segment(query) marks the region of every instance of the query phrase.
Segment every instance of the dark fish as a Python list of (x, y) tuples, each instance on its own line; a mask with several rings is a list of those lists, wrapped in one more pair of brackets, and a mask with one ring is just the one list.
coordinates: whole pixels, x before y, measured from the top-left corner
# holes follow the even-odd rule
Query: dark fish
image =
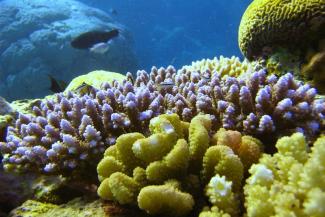
[(114, 29), (110, 31), (91, 31), (84, 33), (83, 33), (71, 41), (71, 45), (73, 48), (80, 49), (88, 49), (92, 47), (97, 44), (102, 43), (106, 43), (110, 40), (118, 36), (119, 32), (117, 29)]
[(58, 80), (53, 77), (52, 75), (48, 74), (49, 79), (50, 77), (51, 85), (49, 89), (53, 92), (56, 93), (63, 92), (67, 86), (67, 83), (62, 80)]

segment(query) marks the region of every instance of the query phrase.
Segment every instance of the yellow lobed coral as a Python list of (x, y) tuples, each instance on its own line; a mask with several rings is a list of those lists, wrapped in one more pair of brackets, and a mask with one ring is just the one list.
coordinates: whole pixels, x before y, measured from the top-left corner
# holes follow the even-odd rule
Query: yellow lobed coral
[(201, 164), (203, 156), (205, 152), (209, 146), (209, 131), (211, 128), (211, 122), (210, 115), (206, 114), (207, 115), (199, 115), (193, 118), (189, 127), (189, 143), (190, 157), (192, 162), (191, 166), (191, 170), (196, 171), (197, 171), (201, 168)]
[(324, 159), (325, 153), (325, 136), (320, 137), (314, 144), (311, 153), (308, 153), (308, 148), (303, 135), (299, 133), (295, 133), (290, 137), (284, 137), (278, 140), (276, 146), (279, 152), (272, 156), (264, 154), (259, 163), (252, 166), (249, 171), (252, 175), (247, 179), (247, 183), (244, 188), (245, 198), (245, 206), (247, 210), (247, 216), (287, 216), (316, 217), (325, 216), (325, 210), (324, 206), (325, 198), (325, 163)]
[[(98, 189), (98, 195), (103, 199), (116, 201), (121, 204), (131, 204), (136, 205), (150, 214), (157, 214), (173, 216), (182, 216), (188, 214), (194, 206), (194, 200), (203, 195), (202, 187), (207, 186), (205, 194), (210, 200), (210, 205), (219, 207), (221, 215), (228, 215), (237, 216), (240, 204), (237, 199), (240, 192), (243, 175), (243, 166), (240, 159), (229, 146), (221, 145), (211, 145), (211, 115), (199, 115), (192, 119), (190, 124), (183, 123), (176, 114), (158, 116), (150, 121), (150, 128), (152, 135), (146, 137), (138, 133), (130, 133), (122, 135), (117, 139), (116, 144), (106, 150), (103, 158), (98, 165), (97, 170), (101, 183)], [(224, 183), (226, 194), (219, 191)]]
[(194, 205), (194, 200), (192, 196), (188, 193), (182, 192), (172, 185), (168, 183), (163, 185), (153, 185), (142, 188), (139, 194), (137, 199), (139, 207), (140, 208), (147, 211), (147, 213), (154, 215), (155, 214), (159, 214), (164, 213), (169, 216), (183, 216), (190, 212)]
[(219, 145), (217, 146), (211, 146), (206, 152), (203, 158), (203, 168), (201, 172), (203, 181), (210, 180), (216, 174), (220, 174), (226, 176), (228, 180), (233, 181), (233, 191), (237, 191), (240, 189), (243, 176), (243, 166), (238, 156), (233, 153), (232, 149), (226, 146)]
[(252, 59), (253, 57), (260, 56), (272, 48), (281, 47), (289, 49), (305, 49), (312, 45), (317, 45), (318, 41), (325, 37), (325, 0), (254, 0), (249, 6), (244, 13), (240, 24), (238, 36), (239, 46), (242, 52), (247, 58)]
[(257, 163), (257, 162), (261, 155), (263, 150), (263, 146), (261, 142), (257, 139), (253, 137), (249, 136), (242, 136), (240, 132), (236, 131), (228, 130), (223, 129), (225, 128), (220, 128), (213, 136), (211, 140), (211, 145), (222, 145), (230, 147), (239, 158), (242, 163), (244, 167), (244, 171), (247, 171), (253, 163)]
[(236, 77), (247, 72), (252, 72), (257, 70), (259, 66), (258, 62), (250, 62), (246, 60), (242, 61), (237, 57), (233, 56), (229, 58), (221, 56), (219, 58), (215, 57), (212, 59), (204, 59), (197, 61), (191, 63), (193, 64), (189, 65), (183, 66), (182, 70), (193, 71), (199, 71), (203, 77), (204, 79), (204, 76), (209, 76), (204, 74), (207, 71), (220, 73), (221, 76), (226, 76), (224, 75), (232, 76)]

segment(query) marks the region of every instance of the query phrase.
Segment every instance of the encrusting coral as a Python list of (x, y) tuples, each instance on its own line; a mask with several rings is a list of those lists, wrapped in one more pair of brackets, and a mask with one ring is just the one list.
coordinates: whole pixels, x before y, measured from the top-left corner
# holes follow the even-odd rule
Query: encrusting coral
[(325, 200), (325, 163), (324, 159), (325, 153), (325, 136), (319, 137), (311, 149), (310, 154), (303, 134), (296, 133), (291, 136), (279, 139), (276, 145), (278, 152), (272, 156), (267, 154), (263, 155), (258, 164), (254, 164), (250, 169), (251, 176), (247, 179), (247, 183), (244, 188), (245, 196), (245, 206), (247, 210), (247, 216), (261, 217), (268, 216), (292, 216), (305, 217), (309, 216), (318, 217), (325, 216), (325, 210), (324, 206)]
[(103, 82), (107, 82), (110, 83), (114, 81), (115, 80), (121, 82), (126, 78), (125, 75), (119, 73), (101, 70), (96, 70), (88, 73), (84, 75), (81, 75), (73, 79), (66, 88), (64, 92), (72, 91), (76, 91), (81, 85), (86, 84), (98, 89), (99, 88), (100, 88)]
[(249, 6), (244, 13), (240, 24), (238, 36), (239, 46), (243, 54), (249, 59), (262, 56), (268, 49), (282, 48), (304, 50), (313, 46), (317, 46), (318, 41), (325, 37), (325, 0), (297, 0), (293, 1), (281, 0), (254, 0)]
[[(202, 204), (196, 204), (198, 198), (206, 196), (209, 202), (203, 205), (218, 206), (219, 214), (227, 213), (232, 216), (238, 216), (240, 211), (240, 202), (238, 198), (241, 191), (243, 176), (245, 171), (240, 157), (235, 154), (231, 148), (235, 147), (237, 151), (252, 147), (261, 148), (261, 142), (251, 137), (249, 145), (241, 147), (244, 136), (237, 132), (222, 129), (214, 135), (211, 129), (212, 116), (200, 114), (194, 117), (189, 124), (185, 124), (176, 114), (165, 114), (151, 119), (149, 128), (152, 134), (147, 137), (139, 133), (132, 133), (124, 134), (117, 138), (115, 145), (109, 147), (105, 152), (104, 157), (99, 163), (97, 169), (99, 179), (101, 183), (98, 189), (98, 195), (105, 200), (114, 200), (121, 204), (135, 205), (151, 214), (159, 214), (169, 216), (183, 216), (190, 213), (194, 209), (202, 209)], [(252, 163), (256, 163), (261, 153), (261, 150), (243, 152), (251, 152)], [(232, 141), (232, 133), (236, 137)], [(206, 186), (203, 193), (202, 186)]]
[(308, 135), (312, 140), (324, 126), (325, 103), (323, 99), (315, 99), (316, 90), (308, 85), (294, 80), (292, 74), (287, 74), (278, 78), (273, 75), (267, 76), (265, 70), (260, 70), (251, 74), (244, 78), (222, 76), (217, 72), (206, 71), (204, 78), (199, 72), (183, 70), (177, 71), (171, 66), (166, 69), (162, 68), (153, 68), (150, 74), (144, 71), (139, 71), (135, 80), (129, 73), (126, 80), (121, 83), (114, 81), (111, 85), (107, 83), (103, 84), (101, 89), (93, 88), (87, 93), (82, 96), (71, 92), (58, 94), (52, 99), (48, 99), (33, 107), (33, 114), (20, 114), (13, 127), (8, 127), (6, 142), (0, 143), (0, 150), (4, 157), (3, 161), (5, 168), (21, 171), (29, 170), (47, 174), (60, 174), (68, 176), (86, 171), (90, 168), (94, 168), (103, 152), (109, 145), (114, 144), (117, 137), (124, 133), (135, 132), (148, 133), (149, 120), (161, 114), (176, 113), (185, 121), (189, 121), (196, 115), (200, 113), (211, 114), (213, 118), (212, 122), (215, 129), (222, 127), (228, 130), (236, 130), (263, 140), (270, 138), (275, 138), (298, 130)]

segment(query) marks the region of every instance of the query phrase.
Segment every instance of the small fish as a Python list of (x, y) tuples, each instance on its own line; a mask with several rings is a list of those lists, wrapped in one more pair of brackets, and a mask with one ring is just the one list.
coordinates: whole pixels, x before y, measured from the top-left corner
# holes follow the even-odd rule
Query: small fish
[(207, 74), (201, 74), (202, 79), (204, 79), (206, 81), (210, 81), (211, 79), (211, 77)]
[(158, 92), (159, 91), (171, 88), (175, 86), (175, 83), (172, 81), (165, 81), (160, 83), (159, 83), (157, 87)]
[(85, 82), (82, 83), (82, 84), (73, 91), (74, 92), (81, 95), (90, 94), (91, 91), (95, 89), (92, 85), (90, 85)]
[(52, 75), (48, 74), (49, 80), (50, 78), (51, 85), (49, 89), (53, 92), (56, 93), (63, 92), (67, 86), (67, 83), (66, 82), (62, 80), (58, 80), (53, 77)]
[(73, 48), (80, 49), (91, 49), (96, 50), (96, 48), (101, 48), (98, 50), (105, 50), (104, 48), (104, 44), (108, 43), (110, 40), (118, 36), (119, 34), (119, 30), (115, 29), (114, 29), (110, 31), (91, 31), (83, 33), (71, 41), (71, 45)]

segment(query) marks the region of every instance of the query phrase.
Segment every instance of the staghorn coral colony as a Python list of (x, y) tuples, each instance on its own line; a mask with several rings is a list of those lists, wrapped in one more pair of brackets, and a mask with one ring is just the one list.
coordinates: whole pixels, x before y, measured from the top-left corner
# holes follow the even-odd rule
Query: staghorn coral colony
[(32, 115), (20, 114), (14, 126), (8, 128), (7, 143), (0, 143), (0, 149), (4, 156), (3, 163), (8, 169), (25, 170), (35, 170), (42, 173), (69, 175), (95, 165), (106, 147), (114, 143), (117, 137), (124, 133), (131, 132), (148, 132), (148, 124), (150, 119), (161, 114), (170, 113), (176, 113), (185, 121), (189, 121), (199, 113), (211, 114), (213, 118), (212, 122), (215, 129), (222, 127), (229, 130), (236, 130), (261, 139), (276, 137), (298, 131), (305, 133), (311, 140), (324, 126), (323, 120), (325, 111), (325, 102), (320, 99), (315, 99), (316, 90), (307, 84), (294, 80), (292, 74), (287, 74), (278, 78), (273, 75), (267, 76), (264, 69), (251, 73), (248, 77), (238, 78), (226, 76), (222, 77), (218, 72), (205, 71), (205, 76), (209, 76), (209, 81), (200, 72), (183, 70), (177, 71), (172, 67), (158, 69), (154, 67), (149, 75), (146, 71), (139, 71), (135, 79), (128, 75), (128, 79), (121, 83), (115, 81), (112, 85), (105, 83), (101, 89), (93, 89), (88, 93), (82, 96), (72, 92), (65, 94), (57, 94), (55, 98), (43, 101), (39, 106), (34, 106)]
[[(308, 14), (307, 21), (299, 27), (307, 30), (310, 26), (305, 24), (312, 20), (321, 26), (324, 22), (324, 0), (303, 1), (309, 7), (300, 7), (297, 2), (255, 0), (245, 13), (239, 31), (239, 43), (244, 55), (250, 60), (254, 56), (260, 58), (254, 61), (223, 57), (198, 61), (177, 70), (172, 66), (165, 68), (152, 68), (150, 72), (138, 71), (136, 77), (129, 73), (125, 76), (112, 73), (106, 74), (110, 82), (97, 81), (106, 73), (101, 71), (77, 78), (65, 92), (52, 96), (33, 104), (31, 111), (26, 113), (19, 112), (7, 129), (5, 141), (0, 142), (0, 151), (3, 157), (2, 163), (6, 171), (58, 177), (63, 177), (72, 188), (83, 188), (83, 197), (62, 205), (45, 203), (56, 197), (49, 191), (37, 198), (51, 198), (43, 203), (30, 200), (12, 212), (12, 216), (52, 216), (57, 212), (69, 216), (90, 216), (89, 211), (95, 216), (196, 216), (202, 217), (277, 216), (325, 217), (325, 166), (323, 157), (325, 153), (325, 101), (323, 95), (319, 95), (316, 83), (322, 84), (322, 80), (312, 82), (300, 81), (301, 73), (316, 73), (325, 65), (319, 60), (316, 66), (311, 64), (301, 68), (294, 64), (294, 70), (290, 71), (292, 58), (301, 65), (302, 61), (289, 51), (293, 46), (303, 52), (320, 37), (309, 38), (299, 47), (297, 41), (287, 44), (277, 38), (288, 39), (281, 35), (288, 26), (286, 20), (289, 14)], [(271, 54), (264, 58), (264, 47), (268, 46), (282, 49), (279, 54), (268, 49)], [(255, 12), (266, 17), (264, 21), (252, 19)], [(102, 200), (87, 199), (94, 191)], [(289, 37), (291, 33), (299, 30), (295, 29), (284, 34)], [(322, 32), (317, 24), (313, 30)], [(270, 8), (276, 9), (268, 16)], [(273, 24), (275, 16), (280, 21)], [(323, 78), (322, 74), (312, 78)], [(83, 181), (92, 185), (82, 185)], [(302, 20), (294, 16), (297, 22)]]

